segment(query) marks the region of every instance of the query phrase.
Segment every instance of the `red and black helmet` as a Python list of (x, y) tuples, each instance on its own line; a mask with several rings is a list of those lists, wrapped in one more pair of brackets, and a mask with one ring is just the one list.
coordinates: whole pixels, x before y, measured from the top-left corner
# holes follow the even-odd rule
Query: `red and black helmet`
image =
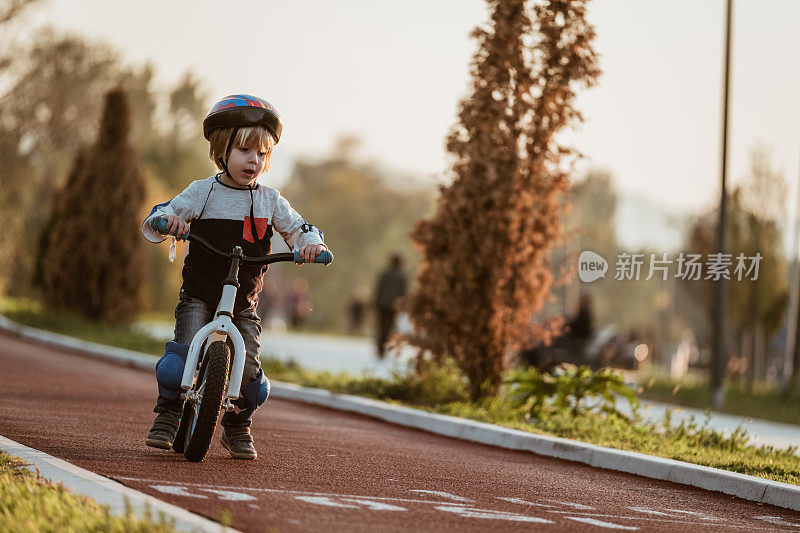
[(238, 128), (258, 125), (268, 130), (274, 138), (276, 143), (279, 141), (282, 129), (282, 121), (276, 110), (270, 103), (263, 99), (255, 96), (243, 94), (237, 94), (224, 97), (212, 106), (203, 122), (204, 137), (208, 140), (211, 130), (219, 128)]

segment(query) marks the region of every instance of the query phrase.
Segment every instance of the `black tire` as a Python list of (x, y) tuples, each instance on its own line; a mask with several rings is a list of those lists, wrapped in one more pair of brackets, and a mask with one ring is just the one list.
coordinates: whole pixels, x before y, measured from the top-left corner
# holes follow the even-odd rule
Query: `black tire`
[(192, 415), (193, 406), (187, 401), (184, 405), (183, 411), (175, 438), (172, 447), (173, 451), (179, 453), (183, 453), (190, 419)]
[(225, 341), (218, 341), (212, 343), (208, 348), (196, 386), (197, 390), (202, 391), (202, 399), (195, 405), (188, 405), (189, 409), (184, 410), (186, 421), (186, 435), (184, 453), (187, 460), (195, 462), (203, 461), (210, 447), (219, 417), (226, 385), (228, 378), (230, 355), (230, 351)]
[[(185, 401), (182, 414), (173, 444), (172, 449), (177, 453), (184, 453), (185, 445), (187, 438), (188, 429), (190, 425), (193, 414), (193, 410), (194, 406), (188, 401)], [(200, 366), (199, 376), (203, 376), (206, 367), (205, 363), (207, 359), (202, 362)], [(196, 385), (193, 389), (194, 391), (197, 387)]]

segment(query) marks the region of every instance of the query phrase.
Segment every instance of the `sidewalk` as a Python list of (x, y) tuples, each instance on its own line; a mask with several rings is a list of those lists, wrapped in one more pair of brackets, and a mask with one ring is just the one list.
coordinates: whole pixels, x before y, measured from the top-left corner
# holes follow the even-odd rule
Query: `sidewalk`
[[(286, 361), (293, 360), (302, 367), (313, 370), (359, 374), (365, 372), (378, 377), (390, 377), (392, 370), (402, 370), (415, 353), (414, 349), (407, 349), (398, 357), (390, 357), (382, 361), (378, 360), (372, 339), (364, 337), (349, 337), (317, 334), (265, 331), (261, 337), (263, 355)], [(792, 445), (800, 446), (800, 426), (786, 424), (721, 413), (711, 411), (710, 428), (730, 434), (740, 425), (746, 430), (752, 443), (759, 445), (770, 445), (782, 449)], [(702, 425), (706, 418), (704, 410), (685, 408), (679, 406), (642, 400), (644, 418), (650, 421), (661, 420), (667, 408), (673, 409), (672, 418), (675, 424), (694, 416), (696, 421)], [(167, 340), (172, 339), (172, 325), (149, 326), (148, 331), (156, 338)], [(619, 407), (625, 408), (626, 404)]]

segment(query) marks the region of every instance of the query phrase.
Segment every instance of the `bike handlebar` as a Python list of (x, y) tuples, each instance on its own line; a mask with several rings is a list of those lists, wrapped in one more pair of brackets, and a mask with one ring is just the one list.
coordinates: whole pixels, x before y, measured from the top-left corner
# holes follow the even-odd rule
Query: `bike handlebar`
[[(267, 264), (284, 261), (292, 261), (298, 264), (304, 264), (305, 262), (300, 255), (299, 251), (295, 250), (294, 252), (286, 253), (275, 253), (260, 257), (240, 256), (243, 262), (263, 264)], [(227, 252), (220, 250), (204, 239), (188, 231), (183, 235), (174, 237), (180, 240), (192, 240), (213, 253), (226, 257), (232, 257), (234, 252)], [(153, 230), (163, 235), (169, 235), (168, 226), (167, 222), (162, 216), (151, 218), (150, 225)], [(328, 250), (324, 250), (317, 256), (313, 262), (328, 265), (333, 261), (333, 254)]]

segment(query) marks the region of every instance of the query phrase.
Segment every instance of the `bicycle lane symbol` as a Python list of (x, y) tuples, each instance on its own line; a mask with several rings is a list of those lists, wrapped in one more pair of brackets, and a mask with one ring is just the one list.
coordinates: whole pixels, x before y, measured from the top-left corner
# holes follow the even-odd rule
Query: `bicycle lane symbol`
[[(329, 494), (292, 494), (293, 491), (283, 491), (271, 489), (270, 493), (285, 493), (299, 501), (321, 506), (379, 511), (408, 511), (407, 507), (399, 505), (417, 504), (430, 505), (438, 511), (456, 514), (465, 518), (487, 519), (546, 524), (554, 524), (551, 520), (511, 512), (480, 508), (473, 505), (470, 499), (440, 491), (420, 490), (411, 490), (410, 492), (438, 497), (449, 501), (421, 500), (398, 498), (382, 498)], [(236, 490), (201, 487), (191, 487), (187, 484), (151, 484), (150, 487), (162, 493), (196, 499), (206, 499), (215, 494), (219, 499), (231, 502), (252, 502), (258, 498), (241, 491), (257, 490), (262, 492), (266, 489), (252, 489), (242, 488)]]
[[(464, 518), (492, 519), (545, 524), (552, 524), (553, 521), (536, 517), (527, 516), (516, 513), (479, 508), (463, 503), (439, 502), (424, 501), (420, 500), (416, 501), (412, 500), (408, 503), (419, 504), (433, 504), (433, 508), (439, 511), (454, 513)], [(408, 511), (406, 507), (368, 499), (337, 496), (315, 496), (295, 495), (294, 498), (300, 501), (324, 506), (382, 511)]]
[[(151, 488), (163, 493), (197, 499), (217, 498), (224, 501), (247, 503), (251, 507), (258, 507), (254, 502), (261, 496), (268, 494), (287, 496), (301, 502), (315, 505), (383, 512), (407, 512), (411, 506), (423, 505), (440, 512), (450, 513), (469, 519), (498, 520), (544, 524), (555, 524), (560, 518), (607, 529), (626, 530), (638, 530), (640, 525), (657, 523), (690, 525), (719, 524), (725, 519), (695, 510), (638, 506), (627, 507), (626, 511), (609, 513), (584, 504), (550, 499), (531, 501), (515, 497), (494, 497), (498, 500), (538, 510), (535, 517), (521, 511), (489, 509), (465, 497), (441, 491), (414, 489), (407, 491), (416, 495), (430, 497), (423, 499), (336, 494), (276, 489), (237, 487), (217, 487), (192, 483), (169, 484), (159, 481), (155, 484), (147, 483)], [(750, 516), (752, 529), (770, 529), (769, 525), (800, 529), (800, 522), (769, 515)], [(151, 480), (127, 478), (131, 481), (147, 482)]]

